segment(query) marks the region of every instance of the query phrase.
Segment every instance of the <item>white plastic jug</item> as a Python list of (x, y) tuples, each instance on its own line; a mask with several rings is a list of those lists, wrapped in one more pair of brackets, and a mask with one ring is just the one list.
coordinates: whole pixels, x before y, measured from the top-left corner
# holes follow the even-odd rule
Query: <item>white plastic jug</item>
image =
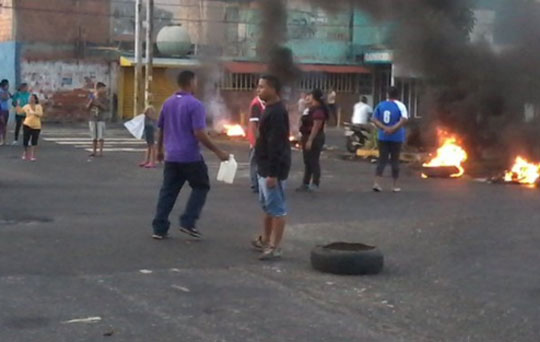
[(230, 155), (228, 161), (225, 161), (221, 162), (217, 177), (217, 180), (228, 184), (233, 184), (235, 176), (237, 171), (238, 165), (234, 157), (234, 155)]

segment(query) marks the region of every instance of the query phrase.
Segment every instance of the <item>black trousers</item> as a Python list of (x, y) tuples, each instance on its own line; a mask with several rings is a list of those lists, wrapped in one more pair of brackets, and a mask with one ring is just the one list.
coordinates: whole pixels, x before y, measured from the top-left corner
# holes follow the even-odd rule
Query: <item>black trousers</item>
[(401, 142), (383, 141), (379, 141), (379, 154), (380, 154), (376, 171), (376, 176), (382, 176), (385, 168), (389, 160), (391, 161), (392, 172), (392, 176), (395, 180), (399, 178), (400, 168), (400, 155), (402, 144)]
[(336, 104), (328, 104), (329, 114), (328, 122), (332, 124), (332, 125), (336, 125), (338, 124), (337, 119), (337, 114), (338, 108)]
[(14, 134), (15, 139), (13, 140), (18, 141), (19, 139), (20, 129), (21, 129), (25, 116), (20, 115), (16, 115), (15, 118), (16, 122), (15, 129), (15, 136)]
[(30, 141), (32, 146), (37, 146), (40, 133), (41, 129), (33, 129), (28, 126), (24, 125), (23, 126), (23, 145), (24, 147), (28, 147)]
[(311, 149), (308, 152), (305, 147), (309, 136), (302, 136), (303, 158), (305, 167), (305, 171), (303, 180), (303, 184), (306, 185), (313, 184), (319, 186), (320, 184), (321, 173), (320, 158), (324, 146), (325, 140), (325, 133), (320, 133), (313, 141)]

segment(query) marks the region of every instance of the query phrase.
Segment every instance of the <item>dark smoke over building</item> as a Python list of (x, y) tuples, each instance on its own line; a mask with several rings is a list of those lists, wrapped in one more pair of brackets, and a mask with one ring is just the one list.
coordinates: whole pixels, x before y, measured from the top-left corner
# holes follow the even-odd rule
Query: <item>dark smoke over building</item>
[(262, 33), (257, 46), (257, 54), (264, 60), (265, 58), (269, 66), (268, 72), (280, 78), (283, 82), (291, 84), (299, 75), (299, 70), (295, 65), (292, 51), (284, 46), (287, 40), (287, 8), (284, 0), (261, 0), (258, 2), (262, 12), (261, 21), (261, 29)]
[[(534, 133), (540, 128), (537, 117), (530, 117), (531, 121), (524, 124), (526, 103), (537, 114), (540, 101), (540, 46), (537, 41), (540, 36), (540, 3), (530, 0), (493, 0), (491, 5), (501, 14), (497, 19), (494, 30), (498, 43), (480, 39), (471, 41), (470, 34), (475, 26), (475, 11), (478, 1), (464, 0), (304, 0), (332, 12), (344, 6), (359, 8), (371, 14), (373, 18), (393, 22), (392, 47), (395, 53), (395, 63), (408, 70), (411, 74), (420, 75), (424, 85), (421, 114), (432, 126), (423, 131), (433, 131), (433, 125), (442, 125), (462, 136), (473, 153), (475, 149), (496, 148), (500, 151), (510, 152), (514, 148), (529, 147), (540, 143), (540, 134)], [(263, 39), (271, 43), (268, 47), (281, 46), (286, 39), (287, 15), (284, 2), (280, 1), (260, 1), (264, 11)]]

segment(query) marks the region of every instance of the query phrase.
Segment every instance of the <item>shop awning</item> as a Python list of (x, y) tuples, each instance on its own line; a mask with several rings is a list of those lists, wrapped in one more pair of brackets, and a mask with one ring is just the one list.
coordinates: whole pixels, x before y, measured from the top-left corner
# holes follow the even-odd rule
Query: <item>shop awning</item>
[[(318, 64), (298, 64), (299, 68), (305, 72), (345, 73), (349, 74), (356, 73), (366, 74), (371, 73), (370, 69), (363, 66), (353, 65), (340, 65)], [(267, 65), (263, 63), (253, 62), (244, 62), (232, 61), (230, 62), (222, 62), (225, 69), (232, 73), (245, 74), (261, 74), (267, 72)], [(160, 58), (153, 58), (153, 65), (156, 67), (171, 68), (196, 67), (200, 67), (202, 64), (198, 61), (194, 59)], [(120, 57), (120, 65), (123, 67), (133, 67), (135, 64), (135, 59), (132, 57)], [(142, 63), (145, 63), (144, 58)]]
[[(202, 65), (199, 61), (191, 59), (169, 58), (153, 58), (153, 67), (173, 68), (194, 67), (198, 67)], [(135, 64), (135, 58), (131, 57), (120, 57), (120, 66), (125, 67), (133, 67)], [(143, 66), (146, 61), (143, 57)]]

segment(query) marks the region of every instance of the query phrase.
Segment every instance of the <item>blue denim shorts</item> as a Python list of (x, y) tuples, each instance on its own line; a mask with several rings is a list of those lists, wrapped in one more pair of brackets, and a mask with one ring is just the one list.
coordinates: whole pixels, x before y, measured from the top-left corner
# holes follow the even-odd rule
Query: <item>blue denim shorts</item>
[(273, 217), (282, 217), (287, 215), (287, 210), (285, 192), (285, 181), (279, 181), (276, 187), (272, 188), (268, 188), (266, 183), (266, 179), (258, 175), (259, 193), (259, 200), (265, 213)]

